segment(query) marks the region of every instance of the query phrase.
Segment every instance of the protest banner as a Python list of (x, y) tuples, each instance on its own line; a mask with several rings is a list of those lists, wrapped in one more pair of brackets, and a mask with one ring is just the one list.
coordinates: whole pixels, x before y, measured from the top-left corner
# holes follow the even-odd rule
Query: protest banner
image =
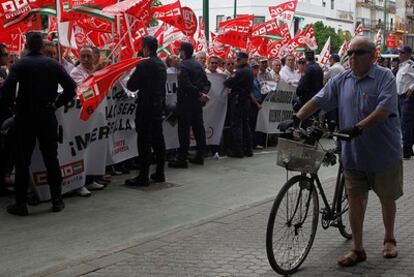
[[(74, 100), (56, 112), (59, 127), (58, 132), (59, 141), (58, 150), (58, 156), (61, 168), (63, 178), (62, 189), (62, 194), (81, 187), (85, 185), (85, 179), (86, 175), (101, 175), (105, 174), (105, 166), (120, 162), (133, 157), (137, 156), (137, 136), (134, 123), (136, 107), (135, 100), (127, 96), (120, 86), (115, 86), (88, 121), (81, 121), (79, 118), (81, 110), (81, 104), (79, 100)], [(39, 150), (37, 146), (32, 157), (31, 170), (32, 179), (35, 190), (42, 202), (50, 198), (45, 167)]]
[(269, 93), (265, 99), (262, 104), (262, 108), (259, 110), (258, 114), (256, 127), (256, 131), (261, 132), (268, 134), (272, 134), (279, 133), (277, 128), (280, 122), (285, 121), (283, 120), (291, 119), (293, 114), (292, 101), (295, 97), (296, 87), (291, 86), (282, 80), (280, 80), (277, 85), (277, 89)]

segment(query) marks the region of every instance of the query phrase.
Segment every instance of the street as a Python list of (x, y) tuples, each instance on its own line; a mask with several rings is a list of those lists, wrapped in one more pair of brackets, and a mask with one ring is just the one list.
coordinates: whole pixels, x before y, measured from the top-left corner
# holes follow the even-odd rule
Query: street
[[(49, 204), (45, 203), (30, 209), (31, 216), (24, 218), (14, 217), (1, 212), (0, 246), (2, 250), (0, 276), (276, 276), (267, 261), (265, 246), (265, 238), (267, 219), (273, 199), (286, 178), (285, 170), (275, 165), (276, 153), (274, 148), (270, 148), (252, 157), (238, 160), (227, 158), (220, 160), (208, 159), (205, 166), (191, 166), (187, 170), (167, 170), (168, 183), (144, 189), (127, 188), (123, 184), (123, 180), (134, 175), (117, 177), (105, 190), (96, 193), (90, 198), (69, 197), (65, 199), (67, 207), (63, 213), (55, 214), (49, 212)], [(355, 274), (366, 276), (410, 276), (414, 271), (410, 258), (414, 243), (411, 234), (414, 226), (410, 212), (413, 208), (412, 167), (412, 161), (405, 161), (404, 165), (405, 175), (405, 194), (398, 203), (398, 210), (396, 236), (399, 243), (399, 257), (395, 260), (384, 260), (381, 256), (383, 231), (378, 199), (371, 193), (364, 229), (368, 261), (351, 269), (338, 269), (335, 260), (351, 247), (351, 243), (344, 240), (335, 228), (324, 230), (319, 226), (314, 245), (307, 259), (296, 276), (348, 276)], [(321, 168), (320, 175), (329, 196), (332, 191), (337, 167)], [(12, 200), (1, 198), (1, 209)]]

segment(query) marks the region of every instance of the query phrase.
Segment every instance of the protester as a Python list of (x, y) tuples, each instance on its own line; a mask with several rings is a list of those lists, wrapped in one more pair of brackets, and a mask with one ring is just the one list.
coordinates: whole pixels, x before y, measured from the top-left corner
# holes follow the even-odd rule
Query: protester
[(182, 61), (180, 65), (180, 71), (178, 75), (177, 111), (178, 115), (178, 132), (180, 148), (177, 160), (169, 162), (168, 166), (175, 168), (188, 168), (187, 159), (190, 142), (190, 128), (191, 126), (197, 145), (197, 155), (193, 158), (189, 159), (189, 162), (200, 165), (204, 164), (204, 153), (206, 145), (206, 139), (203, 118), (203, 106), (209, 99), (208, 94), (211, 85), (201, 64), (192, 58), (193, 52), (193, 46), (189, 43), (183, 42), (179, 49), (180, 57)]
[(82, 83), (85, 80), (93, 73), (94, 67), (93, 49), (89, 46), (85, 46), (80, 49), (79, 53), (80, 57), (79, 60), (80, 64), (73, 69), (70, 74), (73, 80), (78, 84)]
[(237, 69), (235, 75), (226, 80), (224, 84), (232, 90), (229, 96), (230, 108), (230, 121), (233, 144), (233, 148), (229, 155), (232, 157), (241, 158), (245, 156), (249, 157), (253, 156), (252, 145), (252, 141), (249, 122), (249, 110), (250, 108), (253, 90), (253, 74), (248, 62), (248, 55), (242, 51), (237, 54)]
[(2, 85), (7, 75), (6, 69), (3, 67), (6, 67), (9, 61), (9, 54), (4, 44), (0, 44), (0, 86)]
[(207, 73), (218, 73), (218, 67), (220, 59), (216, 56), (209, 56), (207, 62), (206, 74)]
[(357, 37), (351, 42), (348, 52), (351, 69), (340, 74), (332, 80), (295, 115), (299, 120), (303, 120), (321, 108), (326, 112), (339, 107), (339, 122), (340, 132), (350, 136), (350, 141), (342, 142), (342, 162), (344, 169), (345, 183), (349, 205), (349, 218), (352, 231), (353, 244), (352, 250), (337, 260), (340, 266), (353, 266), (367, 258), (363, 245), (362, 238), (364, 215), (366, 207), (368, 192), (371, 189), (377, 194), (381, 202), (383, 219), (385, 230), (383, 245), (383, 258), (394, 258), (398, 255), (394, 232), (394, 226), (396, 211), (396, 200), (403, 194), (401, 136), (401, 131), (398, 118), (396, 84), (391, 71), (374, 64), (376, 45), (365, 37)]
[(261, 57), (259, 60), (259, 67), (258, 80), (263, 83), (269, 81), (273, 81), (272, 74), (271, 74), (268, 66), (268, 62), (267, 58)]
[(274, 81), (279, 82), (280, 78), (281, 80), (280, 73), (280, 72), (282, 68), (282, 64), (280, 60), (278, 59), (274, 59), (273, 61), (272, 59), (271, 65), (272, 71), (271, 69), (272, 78)]
[(304, 58), (300, 58), (299, 60), (298, 58), (297, 65), (297, 73), (302, 77), (305, 73), (305, 68), (306, 62)]
[(261, 84), (259, 77), (260, 65), (256, 61), (252, 61), (250, 64), (252, 71), (254, 80), (253, 83), (253, 89), (252, 100), (251, 98), (252, 103), (249, 113), (250, 131), (252, 135), (252, 145), (253, 149), (263, 149), (263, 134), (256, 132), (256, 125), (258, 113), (261, 108), (261, 103), (263, 102), (264, 96), (262, 95)]
[(296, 90), (296, 94), (298, 98), (298, 101), (294, 107), (296, 111), (301, 107), (315, 95), (323, 86), (323, 72), (319, 65), (315, 62), (314, 51), (306, 51), (305, 54), (306, 65), (304, 74), (301, 78), (299, 82), (298, 86)]
[(198, 52), (195, 57), (195, 59), (203, 68), (204, 69), (206, 68), (207, 54), (204, 52)]
[(177, 71), (179, 64), (179, 58), (177, 56), (173, 55), (169, 55), (166, 59), (167, 72), (168, 74), (177, 73)]
[(135, 186), (147, 186), (150, 184), (149, 179), (149, 171), (152, 159), (151, 147), (154, 149), (156, 164), (156, 171), (150, 177), (155, 182), (165, 182), (164, 170), (165, 156), (165, 146), (162, 123), (163, 123), (163, 110), (165, 98), (165, 84), (167, 79), (166, 70), (163, 62), (156, 55), (158, 47), (157, 39), (151, 36), (146, 36), (142, 42), (142, 50), (144, 57), (149, 57), (149, 59), (138, 63), (134, 72), (131, 76), (127, 84), (128, 90), (135, 91), (139, 90), (138, 95), (138, 106), (136, 112), (136, 128), (138, 135), (138, 151), (140, 163), (140, 168), (139, 175), (133, 179), (126, 180), (125, 184)]
[(340, 58), (338, 54), (332, 54), (329, 59), (330, 66), (324, 73), (324, 83), (325, 83), (330, 79), (339, 74), (346, 70), (345, 69), (340, 62)]
[[(27, 202), (27, 193), (29, 181), (29, 166), (37, 138), (47, 172), (47, 176), (54, 212), (58, 212), (64, 209), (64, 205), (61, 195), (61, 186), (62, 180), (61, 171), (57, 155), (58, 142), (57, 131), (57, 121), (55, 115), (55, 110), (67, 103), (76, 95), (75, 89), (76, 85), (60, 64), (54, 60), (40, 54), (43, 44), (41, 33), (33, 32), (26, 35), (26, 47), (28, 51), (28, 55), (18, 61), (11, 67), (9, 75), (0, 91), (1, 101), (5, 101), (10, 107), (16, 99), (15, 131), (16, 143), (19, 147), (16, 150), (16, 203), (8, 206), (7, 211), (11, 214), (23, 216), (28, 215)], [(58, 95), (57, 90), (59, 83), (64, 91)], [(19, 83), (17, 98), (15, 95), (17, 83)]]
[(229, 77), (234, 73), (235, 67), (235, 63), (234, 59), (230, 58), (228, 58), (225, 62), (225, 69), (224, 73)]
[[(96, 56), (94, 57), (93, 49), (89, 46), (85, 46), (81, 48), (80, 53), (80, 57), (79, 62), (81, 63), (71, 71), (70, 75), (75, 82), (79, 85), (85, 80), (93, 73), (94, 67), (94, 62), (96, 62)], [(91, 194), (90, 190), (102, 190), (106, 185), (99, 183), (99, 179), (101, 179), (96, 176), (92, 176), (88, 175), (86, 177), (86, 185), (80, 188), (75, 191), (79, 196), (85, 197), (89, 197)]]
[(393, 58), (391, 62), (391, 69), (394, 75), (395, 76), (396, 76), (399, 69), (400, 60), (397, 56), (397, 58)]
[(285, 64), (282, 68), (280, 74), (281, 79), (290, 85), (293, 86), (297, 87), (299, 83), (301, 76), (296, 70), (295, 65), (295, 59), (293, 55), (287, 55), (285, 58)]
[(396, 78), (397, 88), (397, 92), (399, 96), (401, 115), (402, 138), (403, 142), (403, 153), (404, 159), (410, 159), (414, 154), (412, 149), (414, 142), (414, 62), (410, 60), (412, 52), (412, 48), (409, 46), (404, 46), (399, 49), (399, 57), (401, 62), (399, 68)]

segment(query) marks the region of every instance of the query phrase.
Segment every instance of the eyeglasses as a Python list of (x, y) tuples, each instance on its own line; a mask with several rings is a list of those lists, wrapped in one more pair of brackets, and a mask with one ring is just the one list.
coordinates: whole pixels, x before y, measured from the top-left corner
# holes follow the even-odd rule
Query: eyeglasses
[(210, 62), (210, 64), (215, 65), (219, 64), (217, 63), (219, 62)]
[(360, 56), (370, 53), (372, 53), (372, 51), (365, 49), (351, 49), (347, 51), (348, 56), (352, 56), (352, 54), (355, 54), (355, 56)]

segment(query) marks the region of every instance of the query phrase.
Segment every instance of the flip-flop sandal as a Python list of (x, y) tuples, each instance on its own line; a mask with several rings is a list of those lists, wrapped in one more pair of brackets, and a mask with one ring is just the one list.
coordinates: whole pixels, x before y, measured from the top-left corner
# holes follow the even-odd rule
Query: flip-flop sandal
[(348, 256), (349, 252), (345, 255), (340, 258), (337, 263), (338, 263), (339, 266), (345, 267), (349, 267), (354, 266), (359, 263), (365, 261), (367, 258), (365, 250), (351, 250), (350, 252), (354, 253), (352, 254), (354, 255)]
[[(398, 256), (398, 252), (397, 250), (393, 253), (385, 253), (388, 252), (384, 250), (383, 253), (383, 257), (389, 259), (396, 258)], [(397, 244), (395, 239), (387, 239), (385, 240), (384, 241), (384, 246), (386, 243), (390, 243), (394, 245), (395, 247)]]

